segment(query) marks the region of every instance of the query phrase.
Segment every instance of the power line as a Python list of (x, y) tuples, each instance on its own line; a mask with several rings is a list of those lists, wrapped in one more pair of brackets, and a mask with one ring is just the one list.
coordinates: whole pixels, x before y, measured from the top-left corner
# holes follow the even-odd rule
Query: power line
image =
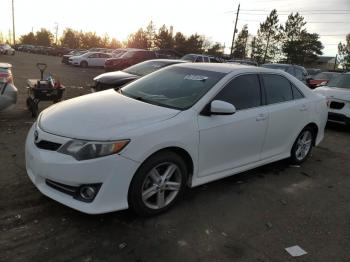
[[(341, 21), (307, 21), (308, 24), (314, 24), (312, 23), (316, 24), (320, 23), (323, 24), (350, 24), (350, 20), (349, 22)], [(263, 21), (259, 20), (256, 20), (244, 19), (240, 19), (240, 21), (253, 22), (259, 22), (259, 23)]]

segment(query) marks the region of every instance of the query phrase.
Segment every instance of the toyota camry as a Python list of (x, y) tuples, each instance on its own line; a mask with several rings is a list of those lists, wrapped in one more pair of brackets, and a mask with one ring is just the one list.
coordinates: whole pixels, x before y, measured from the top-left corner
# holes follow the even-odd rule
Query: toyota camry
[(242, 65), (193, 63), (174, 65), (157, 71), (131, 83), (117, 91), (113, 89), (83, 96), (55, 104), (42, 112), (30, 130), (26, 142), (26, 167), (29, 178), (43, 194), (63, 204), (80, 211), (91, 214), (103, 213), (130, 208), (140, 215), (153, 215), (169, 209), (182, 195), (186, 187), (194, 187), (282, 159), (289, 158), (291, 162), (299, 164), (306, 160), (314, 146), (318, 145), (323, 138), (327, 115), (327, 106), (325, 97), (314, 93), (300, 81), (284, 71)]

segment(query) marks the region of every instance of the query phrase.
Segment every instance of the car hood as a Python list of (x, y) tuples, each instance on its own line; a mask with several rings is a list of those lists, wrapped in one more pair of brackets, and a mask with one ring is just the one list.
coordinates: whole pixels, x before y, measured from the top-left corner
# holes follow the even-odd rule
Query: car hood
[(334, 87), (322, 86), (324, 87), (319, 87), (314, 90), (314, 92), (321, 94), (329, 98), (334, 98), (339, 100), (350, 101), (350, 89), (338, 88)]
[(128, 131), (144, 127), (176, 116), (181, 111), (149, 104), (122, 95), (113, 90), (108, 90), (79, 97), (56, 104), (43, 111), (39, 120), (39, 127), (46, 132), (61, 136), (79, 139), (94, 140), (101, 141), (114, 140), (122, 138), (128, 138)]
[(111, 72), (102, 74), (94, 78), (94, 81), (97, 81), (106, 84), (117, 84), (121, 82), (124, 82), (124, 80), (133, 80), (137, 78), (139, 78), (139, 76), (138, 76), (121, 71), (117, 71), (115, 72)]

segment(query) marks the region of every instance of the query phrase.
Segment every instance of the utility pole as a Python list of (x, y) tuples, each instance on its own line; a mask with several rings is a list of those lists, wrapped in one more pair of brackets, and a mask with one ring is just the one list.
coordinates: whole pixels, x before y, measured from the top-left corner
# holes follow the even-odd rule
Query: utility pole
[(337, 60), (338, 54), (336, 54), (335, 59), (334, 66), (333, 70), (336, 70), (337, 66)]
[(12, 29), (13, 37), (13, 45), (17, 44), (16, 43), (15, 34), (15, 25), (14, 10), (14, 0), (12, 0), (12, 16), (13, 30)]
[(237, 24), (240, 8), (240, 3), (239, 3), (236, 15), (235, 25), (234, 29), (232, 42), (231, 49), (230, 57), (232, 58), (233, 52), (234, 43), (236, 31), (237, 29)]
[(56, 21), (55, 26), (56, 24), (55, 29), (55, 41), (56, 47), (57, 45), (58, 41), (57, 43), (58, 39), (58, 24)]

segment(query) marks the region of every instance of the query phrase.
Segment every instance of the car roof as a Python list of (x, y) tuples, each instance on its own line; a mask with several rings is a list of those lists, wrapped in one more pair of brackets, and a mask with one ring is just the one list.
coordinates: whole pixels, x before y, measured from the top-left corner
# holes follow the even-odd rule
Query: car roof
[(236, 71), (257, 72), (255, 73), (262, 72), (272, 72), (276, 73), (276, 70), (267, 68), (257, 67), (249, 65), (239, 64), (219, 63), (184, 63), (180, 65), (173, 65), (175, 66), (179, 66), (187, 68), (203, 70), (217, 72), (223, 73), (227, 74)]
[(7, 69), (12, 68), (12, 65), (8, 63), (0, 63), (0, 68), (2, 68)]

